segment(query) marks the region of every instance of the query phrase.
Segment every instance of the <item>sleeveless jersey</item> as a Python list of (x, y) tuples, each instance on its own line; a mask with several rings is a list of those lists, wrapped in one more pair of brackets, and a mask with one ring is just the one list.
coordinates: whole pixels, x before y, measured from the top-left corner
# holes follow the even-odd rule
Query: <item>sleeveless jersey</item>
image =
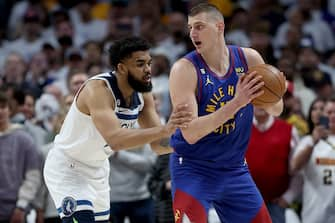
[[(95, 126), (92, 120), (91, 116), (85, 114), (79, 111), (76, 104), (77, 94), (74, 100), (65, 119), (59, 134), (55, 138), (54, 145), (54, 149), (62, 150), (67, 155), (73, 159), (84, 163), (91, 166), (102, 166), (104, 162), (113, 152)], [(101, 80), (105, 81), (115, 100), (115, 112), (120, 121), (121, 128), (134, 128), (136, 122), (140, 111), (142, 110), (144, 104), (142, 94), (134, 92), (132, 96), (132, 100), (130, 106), (126, 106), (126, 104), (120, 90), (117, 85), (116, 76), (112, 73), (102, 73), (91, 78), (87, 81), (97, 80)], [(102, 98), (98, 98), (95, 100), (105, 100)]]
[[(204, 165), (208, 165), (214, 167), (221, 167), (244, 164), (244, 159), (245, 151), (247, 147), (251, 131), (253, 115), (253, 106), (250, 104), (242, 108), (235, 114), (231, 114), (230, 118), (218, 128), (192, 145), (187, 143), (179, 128), (171, 138), (171, 147), (173, 147), (177, 155), (194, 160), (200, 161)], [(231, 100), (232, 100), (236, 92), (236, 87), (239, 75), (245, 73), (248, 69), (245, 57), (242, 49), (236, 46), (228, 46), (230, 66), (226, 74), (222, 78), (210, 69), (200, 54), (194, 51), (184, 57), (193, 64), (196, 70), (198, 79), (196, 96), (198, 105), (198, 117), (203, 116), (214, 112)]]

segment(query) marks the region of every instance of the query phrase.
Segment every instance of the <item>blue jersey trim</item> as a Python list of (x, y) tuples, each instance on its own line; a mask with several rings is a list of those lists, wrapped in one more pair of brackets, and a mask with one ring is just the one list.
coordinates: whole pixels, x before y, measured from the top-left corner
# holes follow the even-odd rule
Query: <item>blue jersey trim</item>
[(128, 120), (133, 120), (138, 118), (138, 115), (128, 115), (117, 113), (116, 114), (119, 119)]
[(108, 215), (110, 214), (110, 210), (109, 210), (102, 212), (98, 212), (93, 215), (97, 216), (101, 216)]
[(227, 71), (224, 76), (221, 76), (216, 73), (210, 69), (210, 68), (207, 64), (204, 59), (201, 55), (202, 54), (196, 53), (196, 55), (199, 60), (205, 68), (210, 74), (218, 79), (222, 80), (225, 79), (229, 78), (232, 73), (233, 73), (233, 69), (235, 64), (234, 57), (232, 50), (230, 46), (228, 46), (229, 54), (229, 67)]

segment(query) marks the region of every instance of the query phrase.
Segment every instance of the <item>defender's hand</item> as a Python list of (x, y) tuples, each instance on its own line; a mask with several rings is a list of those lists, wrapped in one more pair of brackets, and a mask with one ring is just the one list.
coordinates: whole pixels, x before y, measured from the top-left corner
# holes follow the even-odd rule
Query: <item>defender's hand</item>
[(189, 109), (188, 104), (179, 104), (181, 105), (177, 105), (173, 110), (171, 114), (168, 122), (165, 127), (166, 129), (167, 135), (169, 136), (174, 133), (177, 128), (187, 128), (189, 123), (192, 121), (192, 114), (190, 110)]

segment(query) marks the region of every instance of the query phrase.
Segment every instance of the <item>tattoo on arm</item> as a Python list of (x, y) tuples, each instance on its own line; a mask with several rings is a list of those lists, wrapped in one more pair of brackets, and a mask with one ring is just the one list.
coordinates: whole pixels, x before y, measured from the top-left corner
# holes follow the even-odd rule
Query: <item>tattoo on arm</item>
[(161, 145), (159, 146), (165, 147), (169, 147), (170, 138), (165, 138), (161, 139), (159, 144)]

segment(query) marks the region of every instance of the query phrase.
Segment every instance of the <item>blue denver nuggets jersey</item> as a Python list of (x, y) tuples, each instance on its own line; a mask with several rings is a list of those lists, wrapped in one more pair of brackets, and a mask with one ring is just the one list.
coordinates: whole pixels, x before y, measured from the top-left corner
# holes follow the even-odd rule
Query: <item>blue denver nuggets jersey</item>
[[(236, 114), (232, 114), (231, 118), (211, 133), (201, 139), (196, 143), (192, 145), (187, 143), (183, 137), (179, 128), (171, 139), (171, 146), (174, 148), (177, 155), (197, 161), (203, 161), (203, 165), (208, 165), (216, 167), (223, 167), (243, 163), (245, 151), (247, 147), (251, 131), (253, 114), (253, 108), (251, 103), (239, 110)], [(211, 113), (223, 106), (233, 98), (236, 92), (236, 87), (239, 76), (237, 75), (247, 71), (247, 64), (242, 49), (236, 46), (228, 46), (230, 65), (226, 75), (220, 77), (209, 68), (200, 54), (194, 51), (185, 56), (196, 68), (198, 79), (197, 90), (198, 116), (203, 116)]]

